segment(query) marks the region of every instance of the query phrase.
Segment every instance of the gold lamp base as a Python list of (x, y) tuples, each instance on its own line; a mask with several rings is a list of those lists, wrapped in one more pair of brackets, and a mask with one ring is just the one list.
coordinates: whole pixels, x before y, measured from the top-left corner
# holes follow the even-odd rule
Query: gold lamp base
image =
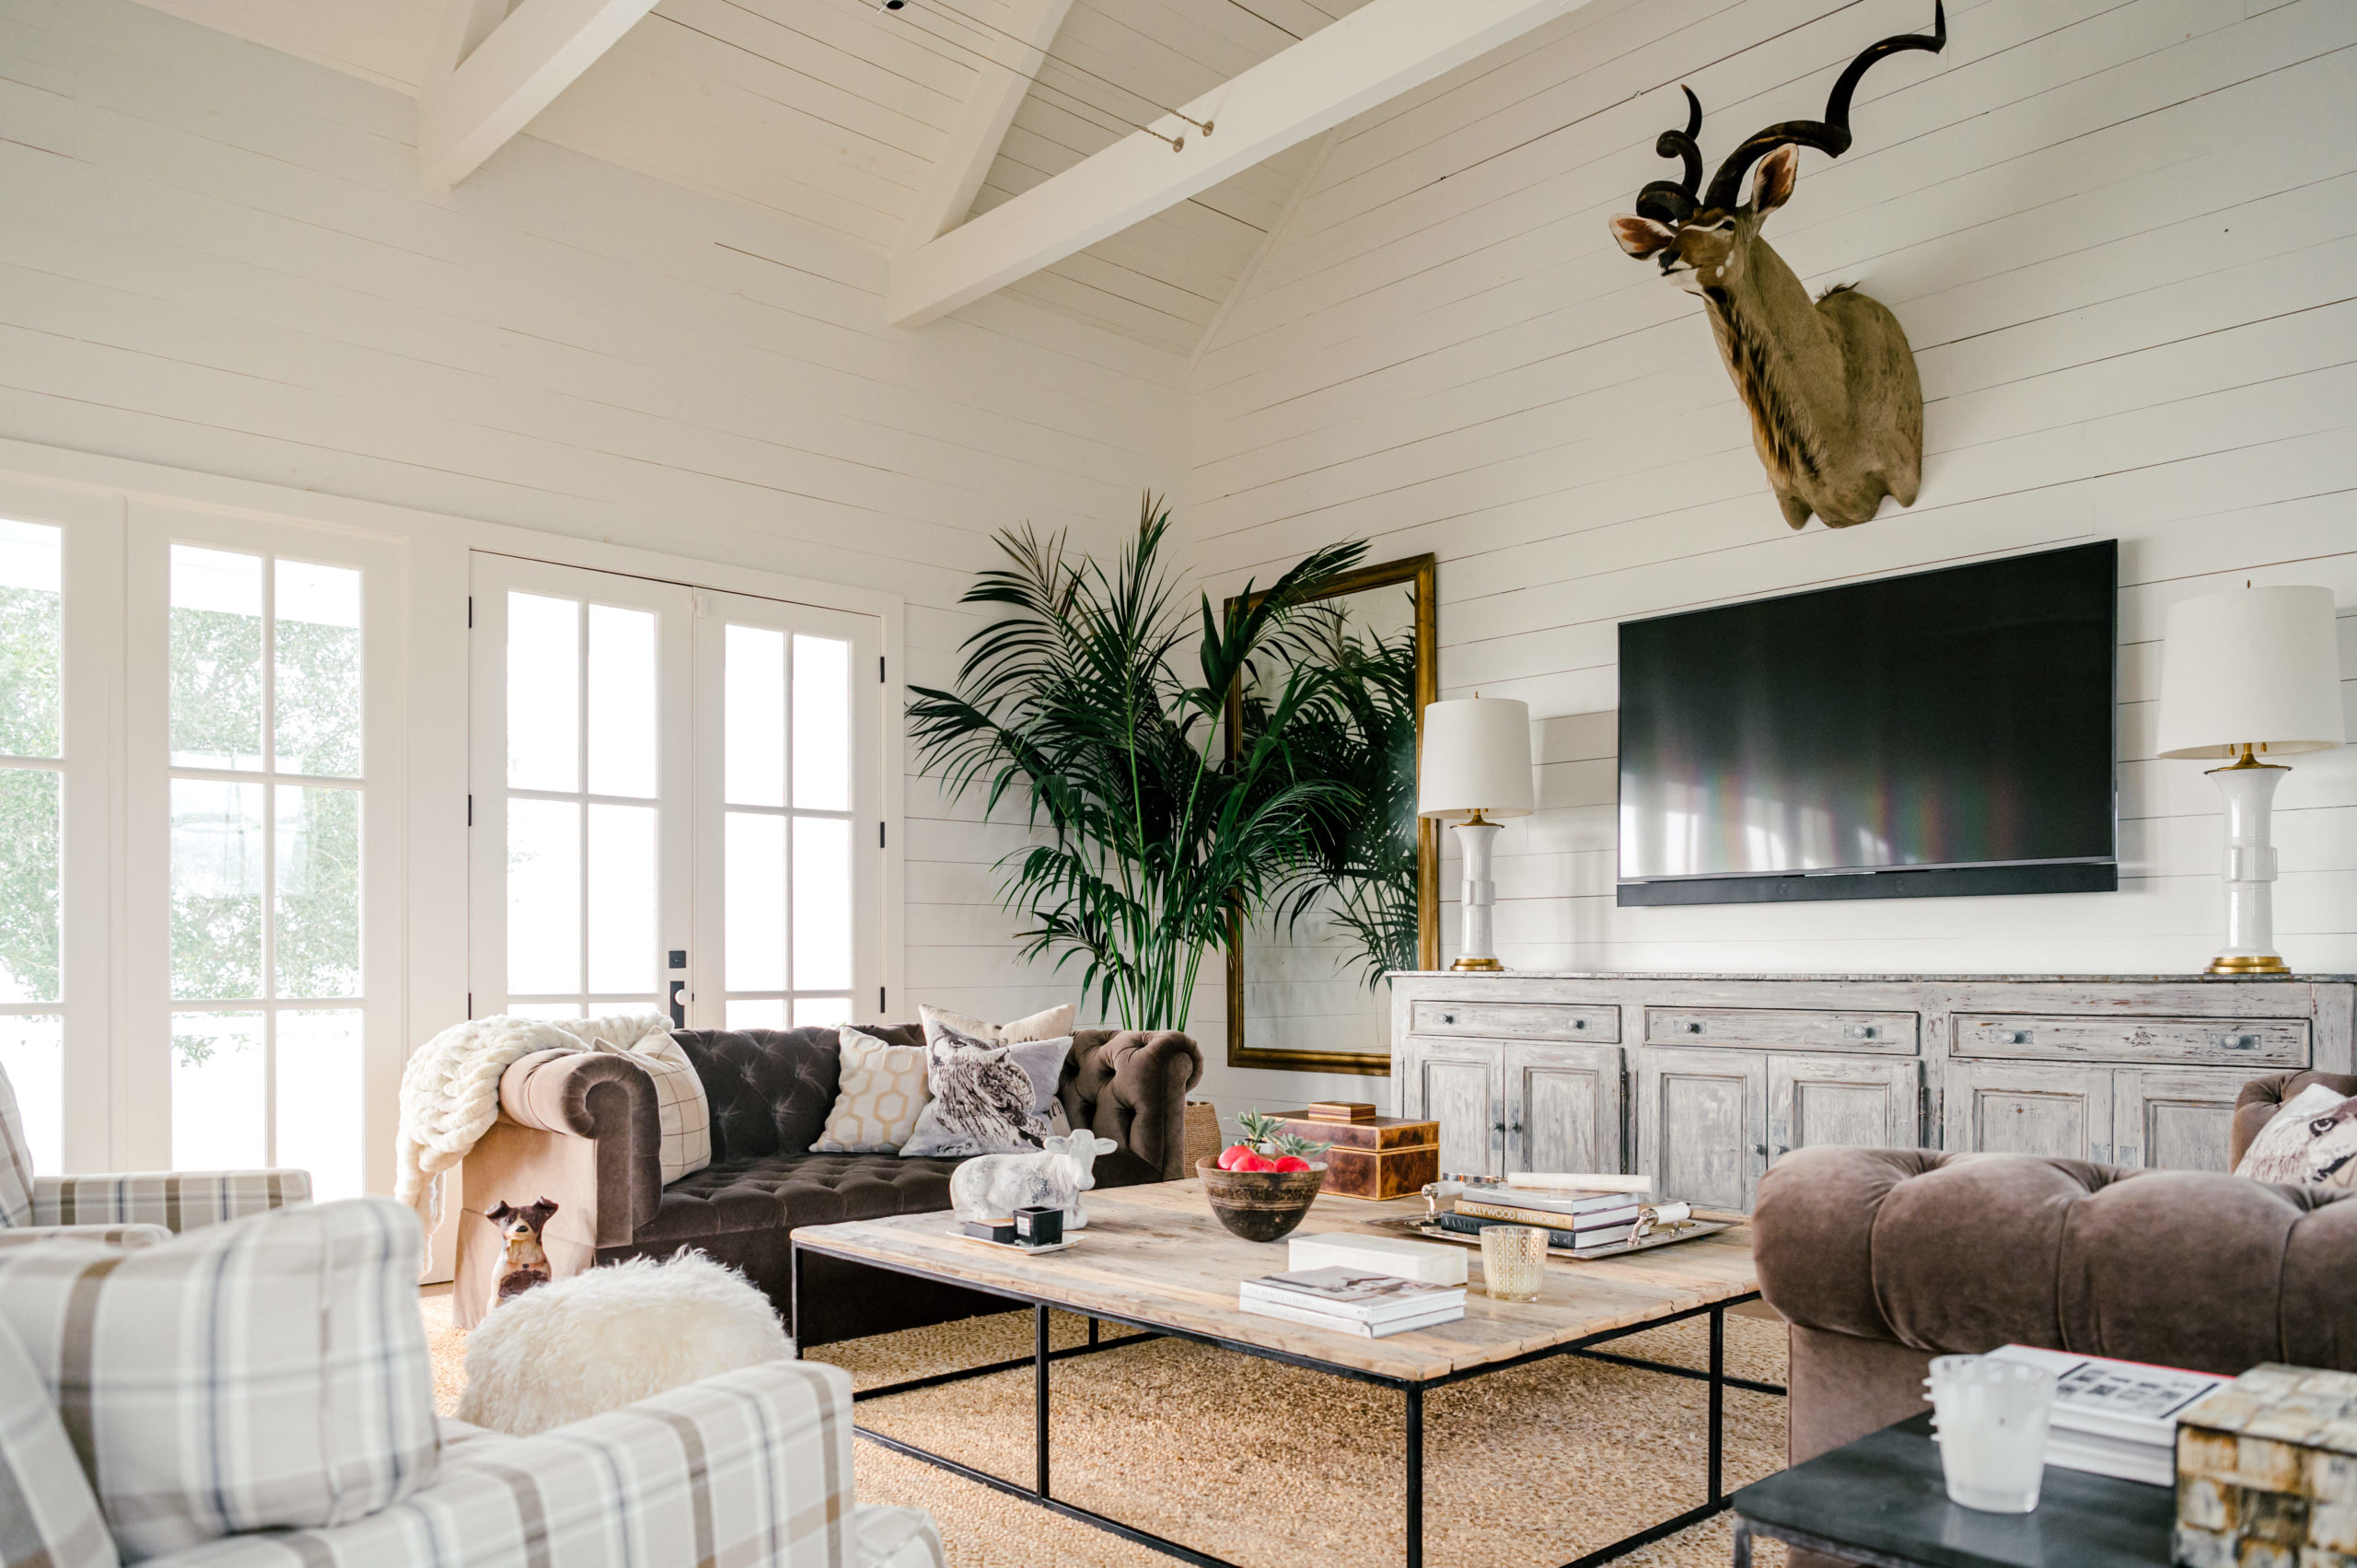
[(2291, 972), (2281, 957), (2270, 955), (2221, 957), (2214, 959), (2205, 972), (2222, 975), (2271, 974), (2287, 974)]
[(1452, 962), (1451, 970), (1465, 971), (1500, 971), (1504, 968), (1499, 960), (1488, 958), (1461, 958)]

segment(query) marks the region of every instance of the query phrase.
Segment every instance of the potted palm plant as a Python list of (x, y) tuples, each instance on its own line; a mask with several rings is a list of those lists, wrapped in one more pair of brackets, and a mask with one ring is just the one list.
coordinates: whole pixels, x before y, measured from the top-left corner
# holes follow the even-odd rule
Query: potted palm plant
[[(1264, 909), (1312, 858), (1310, 840), (1322, 813), (1344, 802), (1350, 786), (1298, 767), (1290, 749), (1309, 733), (1302, 716), (1327, 702), (1333, 671), (1312, 661), (1293, 661), (1248, 746), (1225, 759), (1213, 740), (1232, 688), (1253, 657), (1285, 636), (1296, 615), (1364, 554), (1358, 542), (1322, 548), (1285, 572), (1264, 595), (1248, 590), (1217, 614), (1204, 595), (1197, 617), (1187, 616), (1160, 565), (1168, 508), (1148, 494), (1136, 536), (1111, 568), (1068, 554), (1062, 534), (1044, 538), (1027, 526), (997, 537), (1009, 565), (982, 574), (962, 602), (999, 607), (1003, 614), (966, 640), (954, 691), (915, 687), (908, 712), (922, 769), (937, 775), (952, 797), (981, 787), (986, 817), (1016, 800), (1042, 840), (1002, 862), (1001, 903), (1028, 918), (1023, 955), (1084, 963), (1083, 986), (1122, 1028), (1184, 1029), (1203, 957), (1230, 940), (1230, 911)], [(1192, 668), (1181, 668), (1193, 629)]]

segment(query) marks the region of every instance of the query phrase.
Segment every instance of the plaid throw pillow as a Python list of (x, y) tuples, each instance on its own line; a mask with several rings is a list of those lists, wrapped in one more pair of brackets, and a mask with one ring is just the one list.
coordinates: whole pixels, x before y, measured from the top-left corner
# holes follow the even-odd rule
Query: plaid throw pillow
[(53, 1568), (117, 1568), (118, 1555), (44, 1384), (15, 1334), (0, 1325), (0, 1563)]
[(25, 1139), (17, 1102), (5, 1071), (0, 1071), (0, 1227), (12, 1227), (29, 1224), (33, 1203), (34, 1178), (29, 1151)]
[(271, 1213), (192, 1232), (167, 1245), (124, 1252), (70, 1241), (0, 1250), (0, 1320), (18, 1337), (52, 1400), (119, 1550), (133, 1562), (231, 1533), (278, 1527), (334, 1527), (367, 1516), (417, 1490), (435, 1475), (439, 1446), (428, 1353), (414, 1287), (424, 1239), (415, 1214), (392, 1200), (371, 1198)]

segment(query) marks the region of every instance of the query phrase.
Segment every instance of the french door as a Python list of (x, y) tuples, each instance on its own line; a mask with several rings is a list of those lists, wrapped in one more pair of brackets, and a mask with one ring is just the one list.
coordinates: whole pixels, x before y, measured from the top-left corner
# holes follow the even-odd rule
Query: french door
[(157, 1155), (175, 1168), (304, 1167), (321, 1199), (356, 1195), (389, 1156), (389, 1112), (399, 1060), (399, 549), (385, 540), (159, 506), (134, 510), (129, 570), (130, 883), (145, 896), (133, 901), (129, 992), (144, 1026), (134, 1034), (131, 1082), (169, 1091), (132, 1096), (129, 1151), (138, 1165)]
[(870, 1017), (881, 1004), (881, 685), (859, 677), (878, 668), (880, 628), (873, 617), (479, 552), (473, 559), (470, 725), (470, 1013), (575, 1017), (661, 1008), (697, 1027), (785, 1027)]

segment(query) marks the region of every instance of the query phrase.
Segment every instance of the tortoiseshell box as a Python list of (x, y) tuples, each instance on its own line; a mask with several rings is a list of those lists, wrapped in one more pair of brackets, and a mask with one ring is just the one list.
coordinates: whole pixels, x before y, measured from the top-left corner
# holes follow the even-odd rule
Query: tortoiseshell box
[(2357, 1374), (2263, 1363), (2185, 1411), (2177, 1432), (2177, 1521), (2173, 1556), (2179, 1568), (2244, 1568), (2281, 1564), (2284, 1568), (2357, 1568)]

